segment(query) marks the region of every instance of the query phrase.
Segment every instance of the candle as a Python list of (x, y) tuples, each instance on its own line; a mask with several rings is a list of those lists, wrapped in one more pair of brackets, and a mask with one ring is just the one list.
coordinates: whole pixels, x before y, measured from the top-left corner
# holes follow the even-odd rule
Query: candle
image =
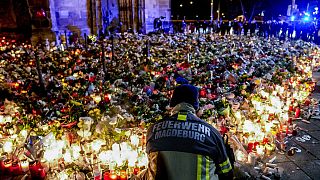
[(245, 162), (247, 160), (246, 156), (242, 151), (238, 150), (235, 151), (235, 156), (237, 161)]
[(61, 44), (61, 50), (64, 51), (64, 46), (65, 45)]
[(300, 108), (298, 107), (296, 107), (295, 116), (295, 118), (299, 118), (300, 116)]
[(10, 168), (10, 174), (15, 175), (20, 175), (22, 172), (22, 170), (18, 163), (19, 162), (13, 162)]
[(94, 101), (97, 103), (99, 103), (101, 100), (101, 96), (97, 95), (93, 96), (92, 96)]
[(8, 159), (7, 159), (3, 161), (1, 161), (0, 170), (1, 170), (3, 174), (8, 174), (11, 166), (12, 166), (12, 161)]
[(103, 151), (98, 155), (100, 156), (98, 156), (100, 161), (104, 164), (106, 164), (110, 162), (112, 154), (112, 151), (108, 150), (110, 151)]
[(206, 97), (206, 90), (205, 89), (201, 89), (199, 95), (200, 93), (200, 97), (204, 97), (202, 98)]
[(29, 162), (30, 161), (24, 160), (20, 162), (20, 165), (23, 172), (27, 172), (29, 169)]
[(67, 173), (63, 171), (59, 173), (58, 176), (60, 180), (68, 180), (69, 178)]
[(140, 168), (134, 168), (133, 174), (136, 175), (138, 174), (140, 170), (138, 169)]
[(117, 180), (118, 178), (118, 177), (115, 172), (116, 171), (111, 170), (109, 174), (109, 179), (112, 180)]
[(113, 152), (120, 153), (120, 145), (118, 143), (114, 143), (112, 146), (112, 150)]
[(96, 164), (93, 169), (94, 180), (98, 180), (102, 179), (101, 172), (99, 164)]
[(252, 152), (252, 150), (254, 147), (254, 143), (250, 142), (249, 144), (248, 142), (247, 152)]
[(11, 153), (13, 150), (13, 145), (12, 141), (6, 141), (3, 145), (3, 150), (4, 152)]
[(131, 144), (134, 146), (138, 146), (139, 144), (139, 136), (137, 135), (132, 135), (130, 138)]
[(259, 144), (256, 148), (257, 154), (261, 156), (264, 155), (264, 147), (260, 145)]
[(120, 175), (120, 180), (127, 180), (128, 178), (125, 170), (121, 170)]
[(96, 152), (100, 152), (98, 151), (102, 148), (101, 147), (104, 143), (101, 139), (97, 139), (91, 142), (91, 144), (92, 148), (91, 146), (92, 150), (94, 150)]
[(103, 175), (104, 178), (102, 179), (106, 180), (110, 180), (110, 173), (109, 172), (105, 172)]
[(105, 94), (104, 97), (104, 101), (107, 103), (109, 103), (111, 99), (111, 95), (109, 94)]
[(256, 161), (256, 155), (253, 153), (249, 153), (248, 156), (248, 163), (252, 165), (255, 165)]
[(29, 165), (29, 169), (31, 174), (31, 177), (34, 179), (45, 179), (46, 175), (45, 169), (42, 166), (40, 162), (36, 161), (34, 162)]
[(3, 115), (0, 115), (0, 124), (5, 124), (5, 119)]
[(266, 144), (266, 151), (267, 155), (271, 155), (274, 150), (275, 150), (275, 146), (271, 144)]
[(71, 163), (72, 161), (72, 157), (70, 151), (66, 151), (64, 155), (63, 156), (65, 162), (67, 163)]

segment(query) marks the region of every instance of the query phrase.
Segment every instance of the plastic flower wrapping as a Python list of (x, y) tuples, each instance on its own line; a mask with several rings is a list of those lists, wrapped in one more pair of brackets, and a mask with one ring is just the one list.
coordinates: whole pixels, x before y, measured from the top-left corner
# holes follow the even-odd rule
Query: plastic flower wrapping
[[(6, 43), (1, 46), (0, 61), (0, 72), (1, 92), (4, 96), (0, 111), (0, 173), (6, 175), (27, 175), (33, 178), (48, 179), (127, 179), (131, 174), (135, 174), (147, 167), (148, 159), (145, 151), (146, 131), (149, 125), (170, 113), (169, 102), (174, 88), (181, 82), (191, 83), (199, 87), (200, 105), (198, 116), (213, 125), (223, 134), (227, 134), (235, 153), (236, 161), (240, 163), (252, 163), (251, 156), (262, 159), (277, 151), (285, 151), (284, 138), (293, 134), (295, 130), (294, 122), (303, 119), (307, 119), (311, 108), (317, 103), (308, 97), (316, 84), (312, 80), (312, 71), (317, 64), (319, 53), (318, 47), (306, 42), (298, 41), (294, 43), (250, 37), (223, 37), (207, 34), (196, 40), (192, 35), (153, 36), (147, 37), (138, 35), (126, 34), (114, 38), (114, 54), (110, 55), (110, 40), (91, 43), (86, 51), (81, 44), (73, 44), (67, 49), (62, 50), (52, 45), (47, 49), (26, 44)], [(39, 87), (39, 62), (44, 82), (44, 90)], [(151, 42), (148, 56), (144, 51), (146, 39)], [(104, 57), (100, 48), (105, 46)], [(107, 70), (103, 71), (103, 62)], [(116, 60), (111, 61), (110, 56)]]

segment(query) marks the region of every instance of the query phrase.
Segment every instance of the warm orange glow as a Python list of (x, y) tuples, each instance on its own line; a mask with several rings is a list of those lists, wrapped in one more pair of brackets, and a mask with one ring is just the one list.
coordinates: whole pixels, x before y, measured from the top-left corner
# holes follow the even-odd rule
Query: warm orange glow
[(117, 175), (113, 174), (110, 174), (110, 179), (115, 180), (117, 179)]

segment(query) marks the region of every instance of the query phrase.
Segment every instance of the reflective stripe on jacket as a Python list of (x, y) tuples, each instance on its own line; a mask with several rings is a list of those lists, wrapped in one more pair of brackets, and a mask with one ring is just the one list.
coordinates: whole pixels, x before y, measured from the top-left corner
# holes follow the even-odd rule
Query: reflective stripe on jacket
[(200, 155), (188, 153), (172, 151), (163, 151), (159, 152), (153, 152), (149, 154), (149, 158), (151, 161), (147, 170), (141, 179), (142, 180), (217, 180), (218, 178), (217, 174), (215, 174), (216, 167), (212, 160), (208, 157)]
[(141, 179), (154, 180), (211, 180), (218, 179), (217, 174), (225, 174), (232, 170), (232, 167), (227, 156), (222, 138), (219, 132), (206, 122), (197, 117), (194, 113), (194, 110), (191, 105), (184, 103), (176, 105), (175, 109), (177, 113), (156, 123), (148, 129), (147, 138), (147, 151), (149, 160), (149, 164), (147, 169), (144, 173), (140, 175)]

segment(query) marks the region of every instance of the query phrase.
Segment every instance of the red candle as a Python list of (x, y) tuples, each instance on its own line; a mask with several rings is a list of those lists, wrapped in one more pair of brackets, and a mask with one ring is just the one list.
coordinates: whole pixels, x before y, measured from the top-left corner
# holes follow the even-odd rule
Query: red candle
[(120, 180), (128, 180), (128, 178), (125, 170), (121, 170), (120, 175)]
[(259, 142), (255, 142), (254, 144), (254, 148), (255, 150), (257, 146), (261, 144)]
[(115, 174), (110, 174), (109, 178), (110, 176), (110, 180), (117, 180), (118, 178), (119, 177)]
[(13, 175), (18, 175), (22, 174), (22, 170), (18, 163), (17, 162), (13, 162), (11, 167), (10, 168), (10, 173)]
[(288, 111), (289, 109), (289, 112), (293, 111), (293, 107), (294, 106), (290, 105)]
[(308, 99), (305, 101), (305, 105), (308, 106), (309, 106), (311, 102), (310, 99)]
[(108, 103), (110, 102), (110, 99), (108, 94), (105, 94), (104, 97), (105, 102)]
[(103, 174), (104, 180), (110, 180), (110, 173), (109, 172), (106, 172)]
[(253, 147), (254, 149), (254, 144), (252, 143), (248, 143), (247, 151), (248, 153), (252, 152)]
[(283, 132), (287, 132), (287, 128), (288, 126), (287, 125), (283, 125), (281, 130), (281, 134)]
[(134, 168), (133, 174), (136, 175), (139, 173), (139, 168)]
[(217, 99), (218, 95), (216, 94), (211, 94), (212, 98), (213, 99)]
[(104, 180), (117, 180), (118, 178), (118, 177), (114, 171), (112, 170), (109, 172), (105, 172), (103, 176), (104, 176)]
[(264, 138), (263, 140), (263, 144), (265, 144), (269, 143), (269, 139), (268, 138)]
[(295, 118), (299, 118), (300, 116), (300, 108), (298, 106), (295, 111)]
[(0, 170), (1, 174), (9, 174), (10, 173), (10, 169), (12, 165), (12, 164), (11, 160), (5, 160), (0, 162), (1, 163), (0, 166)]
[(31, 177), (35, 179), (45, 179), (46, 175), (45, 168), (43, 168), (40, 162), (35, 162), (29, 165), (29, 169), (31, 174)]
[(203, 98), (206, 97), (206, 91), (207, 90), (203, 89), (199, 91), (201, 92), (199, 93), (201, 98), (202, 96)]

